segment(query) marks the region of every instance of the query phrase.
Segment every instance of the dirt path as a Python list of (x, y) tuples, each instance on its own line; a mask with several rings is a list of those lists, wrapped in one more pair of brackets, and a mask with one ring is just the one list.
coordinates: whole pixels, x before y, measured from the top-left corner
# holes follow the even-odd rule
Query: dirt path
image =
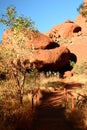
[(33, 130), (75, 130), (69, 125), (71, 124), (67, 123), (65, 116), (65, 108), (59, 105), (61, 103), (62, 95), (57, 92), (53, 93), (52, 93), (47, 96), (45, 94), (45, 97), (43, 101), (42, 102), (42, 103), (38, 108), (37, 116), (35, 118), (33, 122), (32, 129)]

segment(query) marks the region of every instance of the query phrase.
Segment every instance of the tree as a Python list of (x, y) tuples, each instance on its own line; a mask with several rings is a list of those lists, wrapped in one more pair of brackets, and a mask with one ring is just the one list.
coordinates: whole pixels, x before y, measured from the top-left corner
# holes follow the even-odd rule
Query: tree
[[(23, 46), (25, 42), (23, 38), (24, 38), (26, 34), (27, 36), (27, 28), (28, 28), (34, 32), (36, 33), (35, 29), (34, 22), (29, 18), (22, 16), (24, 15), (20, 16), (17, 16), (16, 8), (14, 7), (9, 7), (8, 6), (6, 15), (2, 15), (2, 19), (1, 17), (0, 21), (2, 24), (7, 26), (11, 28), (13, 32), (13, 36), (12, 34), (11, 37), (14, 38), (19, 48), (15, 49), (16, 48), (12, 45), (8, 50), (8, 47), (5, 51), (4, 48), (5, 50), (5, 45), (0, 48), (1, 49), (0, 54), (1, 54), (0, 57), (1, 55), (0, 62), (1, 60), (0, 65), (0, 78), (2, 78), (2, 75), (3, 73), (5, 78), (7, 74), (8, 76), (8, 80), (12, 78), (14, 78), (16, 83), (18, 87), (18, 91), (20, 92), (20, 102), (22, 105), (22, 100), (24, 92), (24, 88), (26, 75), (27, 71), (26, 70), (26, 64), (31, 64), (29, 59), (28, 58), (28, 63), (24, 61), (26, 61), (26, 53), (31, 54), (30, 52), (31, 51), (24, 48), (23, 47)], [(12, 38), (9, 38), (9, 43), (11, 39)], [(7, 60), (9, 62), (6, 62), (6, 58)], [(32, 71), (32, 69), (34, 68), (30, 67)], [(29, 35), (31, 35), (30, 32)]]
[(8, 29), (10, 33), (10, 36), (8, 33), (6, 41), (4, 42), (11, 43), (14, 41), (18, 46), (19, 47), (23, 47), (26, 42), (30, 42), (29, 41), (32, 37), (32, 35), (37, 35), (38, 30), (37, 32), (35, 25), (35, 24), (30, 17), (24, 17), (24, 15), (22, 15), (18, 16), (17, 13), (16, 8), (14, 7), (8, 7), (4, 16), (3, 14), (2, 17), (0, 19), (0, 23), (1, 23), (6, 26), (10, 28), (11, 29)]
[(77, 9), (77, 12), (78, 10), (80, 14), (87, 19), (87, 3), (84, 3), (80, 5)]
[(14, 7), (9, 7), (8, 6), (7, 11), (5, 15), (2, 15), (1, 19), (0, 17), (0, 23), (2, 23), (2, 24), (7, 26), (13, 29), (20, 30), (22, 30), (24, 28), (28, 28), (35, 29), (35, 25), (33, 21), (32, 21), (30, 17), (24, 17), (23, 15), (19, 16), (17, 14), (16, 8)]

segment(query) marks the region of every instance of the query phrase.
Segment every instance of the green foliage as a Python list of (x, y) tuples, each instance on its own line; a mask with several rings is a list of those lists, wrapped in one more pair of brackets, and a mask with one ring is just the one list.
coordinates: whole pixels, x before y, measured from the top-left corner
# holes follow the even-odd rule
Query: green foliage
[[(36, 37), (37, 33), (36, 29), (35, 24), (30, 17), (24, 17), (24, 15), (22, 15), (18, 16), (17, 13), (16, 8), (14, 7), (8, 7), (6, 11), (6, 14), (1, 16), (3, 17), (0, 18), (0, 23), (1, 23), (6, 26), (10, 27), (10, 29), (8, 29), (9, 31), (7, 31), (8, 34), (5, 41), (4, 42), (12, 44), (13, 42), (17, 44), (21, 49), (25, 47), (24, 46), (27, 41), (27, 44), (32, 37), (32, 35), (35, 35)], [(10, 32), (10, 35), (9, 33)]]
[(18, 18), (17, 16), (14, 26), (15, 28), (20, 29), (30, 27), (28, 28), (33, 28), (33, 24), (34, 24), (31, 19), (26, 17), (26, 18), (23, 16), (19, 16)]
[(84, 3), (80, 5), (77, 9), (77, 12), (78, 10), (80, 14), (87, 19), (87, 3)]
[(75, 62), (70, 60), (70, 66), (73, 67), (75, 66)]
[(29, 16), (29, 18), (22, 16), (24, 15), (20, 16), (17, 16), (17, 12), (15, 7), (9, 7), (8, 6), (7, 11), (5, 15), (2, 15), (1, 19), (0, 17), (0, 21), (3, 25), (10, 26), (8, 27), (18, 30), (22, 29), (21, 30), (24, 28), (29, 28), (27, 27), (34, 29), (35, 27), (34, 28), (34, 23)]
[(79, 65), (78, 66), (75, 62), (71, 61), (70, 62), (70, 66), (73, 67), (76, 73), (81, 74), (85, 73), (87, 70), (87, 62), (83, 62)]
[(7, 10), (6, 14), (1, 16), (3, 17), (0, 19), (0, 22), (4, 25), (9, 26), (13, 28), (15, 23), (16, 17), (16, 12), (15, 7), (8, 7)]
[[(29, 18), (22, 16), (24, 15), (18, 16), (17, 15), (16, 8), (14, 7), (8, 7), (7, 10), (6, 14), (4, 15), (0, 18), (0, 23), (11, 28), (12, 33), (12, 37), (10, 36), (8, 36), (6, 43), (10, 43), (8, 44), (2, 44), (0, 47), (0, 121), (2, 117), (4, 121), (5, 120), (8, 121), (8, 116), (10, 120), (12, 116), (11, 113), (14, 114), (16, 110), (16, 106), (18, 111), (20, 109), (20, 105), (22, 105), (22, 101), (25, 90), (26, 87), (29, 92), (29, 87), (33, 87), (36, 85), (37, 81), (38, 73), (36, 69), (32, 67), (34, 67), (33, 65), (31, 68), (32, 72), (27, 74), (26, 68), (27, 64), (30, 65), (30, 60), (28, 60), (28, 63), (25, 63), (26, 59), (26, 55), (29, 55), (29, 53), (32, 57), (32, 51), (33, 53), (32, 49), (30, 54), (30, 50), (24, 48), (23, 46), (26, 41), (26, 37), (30, 38), (32, 34), (35, 34), (35, 36), (37, 35), (37, 31), (32, 30), (35, 28), (34, 23), (29, 16)], [(12, 38), (15, 39), (16, 43), (15, 41), (16, 44), (17, 42), (16, 49), (14, 44), (12, 44)], [(11, 105), (12, 103), (12, 107), (11, 109)], [(0, 127), (0, 129), (4, 129), (2, 128)], [(27, 29), (28, 28), (30, 29)], [(24, 102), (23, 103), (24, 105)]]
[(83, 3), (82, 5), (81, 3), (77, 9), (78, 12), (80, 12), (83, 6)]

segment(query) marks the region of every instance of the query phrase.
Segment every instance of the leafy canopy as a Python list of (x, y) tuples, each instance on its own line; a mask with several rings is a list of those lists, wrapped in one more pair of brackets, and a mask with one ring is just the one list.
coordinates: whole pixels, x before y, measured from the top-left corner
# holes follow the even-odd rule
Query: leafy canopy
[(80, 5), (77, 9), (77, 12), (78, 10), (80, 14), (87, 19), (87, 3), (84, 3)]
[(4, 25), (9, 27), (13, 29), (20, 29), (18, 30), (25, 28), (29, 28), (34, 29), (35, 28), (34, 23), (31, 19), (30, 17), (24, 17), (24, 15), (19, 16), (18, 17), (17, 12), (15, 7), (8, 7), (5, 15), (2, 15), (1, 19), (0, 17), (0, 23), (2, 23)]

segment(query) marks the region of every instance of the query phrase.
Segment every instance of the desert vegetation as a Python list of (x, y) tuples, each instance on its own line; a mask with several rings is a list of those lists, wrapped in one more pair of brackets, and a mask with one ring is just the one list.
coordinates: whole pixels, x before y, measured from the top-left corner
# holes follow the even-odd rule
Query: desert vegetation
[(80, 14), (87, 19), (87, 3), (85, 2), (81, 4), (77, 9), (77, 12), (78, 10)]
[[(51, 71), (53, 70), (45, 71), (41, 71), (36, 68), (35, 64), (31, 62), (34, 49), (33, 45), (29, 50), (29, 48), (25, 48), (25, 41), (26, 43), (25, 35), (29, 36), (29, 39), (31, 39), (33, 33), (36, 37), (38, 35), (36, 29), (35, 31), (34, 25), (31, 19), (26, 18), (23, 16), (16, 17), (17, 15), (16, 8), (12, 7), (8, 7), (10, 8), (7, 8), (7, 16), (3, 15), (3, 16), (0, 20), (0, 22), (10, 27), (12, 32), (13, 32), (12, 37), (9, 37), (8, 36), (8, 41), (5, 41), (0, 44), (0, 129), (3, 130), (33, 130), (32, 127), (36, 120), (38, 113), (39, 106), (46, 100), (48, 104), (52, 103), (51, 104), (50, 108), (48, 105), (48, 109), (55, 109), (55, 111), (60, 108), (64, 109), (64, 115), (68, 124), (72, 126), (74, 130), (86, 130), (87, 128), (87, 76), (86, 78), (87, 72), (87, 62), (82, 62), (78, 66), (75, 62), (69, 61), (70, 65), (71, 66), (73, 75), (69, 77), (65, 77), (58, 71)], [(11, 43), (11, 39), (13, 37), (15, 37), (15, 42)], [(49, 100), (53, 95), (53, 99)], [(27, 29), (29, 26), (29, 30)]]

